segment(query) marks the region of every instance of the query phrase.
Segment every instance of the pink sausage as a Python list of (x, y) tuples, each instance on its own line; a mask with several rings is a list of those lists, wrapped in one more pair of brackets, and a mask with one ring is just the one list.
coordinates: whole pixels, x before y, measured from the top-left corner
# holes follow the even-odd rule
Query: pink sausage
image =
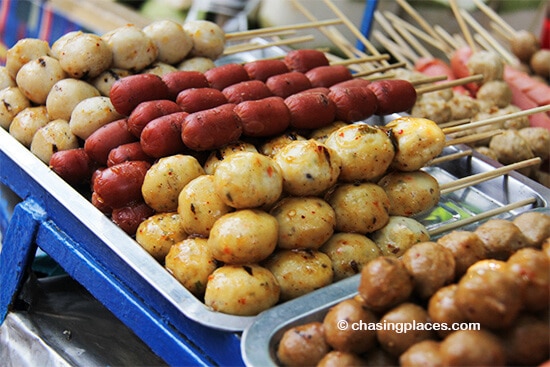
[(316, 67), (329, 65), (329, 61), (326, 56), (322, 51), (311, 49), (298, 49), (289, 51), (285, 56), (284, 61), (289, 69), (290, 70), (304, 73)]
[(158, 117), (181, 111), (181, 107), (176, 103), (170, 100), (164, 99), (166, 100), (160, 100), (146, 101), (141, 103), (133, 110), (128, 119), (128, 130), (135, 136), (139, 138), (144, 127), (151, 121)]
[(243, 65), (248, 74), (250, 79), (263, 81), (264, 83), (270, 76), (286, 73), (290, 71), (287, 65), (283, 60), (271, 59), (267, 59), (263, 60), (258, 60), (249, 62)]
[(314, 68), (310, 70), (305, 73), (306, 77), (311, 81), (312, 87), (330, 87), (338, 83), (351, 80), (352, 79), (352, 75), (348, 68), (342, 65), (329, 65), (327, 66), (321, 66)]
[(228, 86), (222, 90), (223, 95), (227, 98), (227, 103), (233, 103), (237, 104), (245, 101), (256, 100), (266, 98), (272, 96), (272, 93), (264, 82), (257, 80), (250, 80)]
[(210, 87), (209, 83), (204, 74), (198, 71), (185, 70), (178, 70), (166, 74), (161, 77), (167, 86), (170, 94), (170, 99), (175, 100), (179, 92), (191, 88), (201, 88)]
[(345, 88), (332, 88), (329, 94), (329, 98), (336, 104), (336, 119), (346, 122), (354, 122), (363, 120), (373, 115), (377, 109), (377, 102), (376, 95), (370, 89), (357, 87)]
[(294, 71), (283, 74), (275, 75), (270, 77), (266, 82), (267, 87), (268, 87), (272, 94), (280, 97), (285, 98), (302, 91), (312, 88), (311, 83), (307, 77), (303, 73)]
[(267, 137), (279, 134), (286, 130), (290, 123), (290, 112), (283, 99), (277, 96), (273, 96), (258, 100), (245, 101), (239, 104), (235, 107), (235, 112), (240, 118), (243, 128), (243, 135), (253, 137)]
[(136, 141), (138, 139), (128, 130), (127, 123), (127, 119), (121, 119), (106, 124), (95, 131), (84, 141), (84, 149), (91, 159), (92, 159), (100, 165), (105, 166), (107, 163), (109, 152), (114, 148), (120, 145)]
[(371, 82), (366, 88), (372, 90), (376, 96), (378, 108), (375, 113), (378, 115), (388, 115), (393, 113), (404, 112), (408, 111), (415, 105), (417, 98), (416, 90), (412, 84), (407, 80), (395, 79), (389, 79), (387, 80), (380, 80)]
[(140, 140), (143, 150), (147, 155), (155, 158), (159, 158), (180, 153), (185, 151), (185, 147), (180, 137), (183, 123), (188, 114), (187, 112), (178, 112), (173, 114), (162, 116), (150, 122), (144, 129), (141, 135)]
[(243, 65), (230, 63), (232, 64), (226, 64), (207, 70), (204, 74), (209, 83), (210, 87), (220, 90), (220, 91), (229, 86), (243, 81), (250, 80), (247, 72)]
[(217, 149), (225, 145), (238, 140), (242, 133), (242, 122), (234, 110), (237, 105), (228, 103), (214, 108), (193, 113), (188, 115), (185, 119), (181, 134), (181, 139), (188, 148), (198, 151)]
[(299, 129), (316, 129), (328, 125), (334, 121), (336, 114), (336, 104), (331, 100), (327, 94), (318, 92), (313, 92), (309, 93), (301, 93), (295, 94), (286, 98), (285, 102), (290, 112), (290, 126)]
[(209, 109), (229, 102), (221, 90), (216, 89), (207, 87), (209, 88), (198, 88), (186, 89), (179, 93), (176, 102), (184, 112), (192, 113)]

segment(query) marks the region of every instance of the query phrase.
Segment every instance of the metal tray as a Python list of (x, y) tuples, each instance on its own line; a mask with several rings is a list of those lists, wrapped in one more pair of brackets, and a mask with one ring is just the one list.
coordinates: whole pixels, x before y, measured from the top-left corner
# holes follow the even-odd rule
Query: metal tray
[[(318, 290), (304, 296), (300, 299), (293, 300), (260, 314), (253, 324), (243, 332), (241, 343), (241, 354), (246, 365), (251, 367), (262, 366), (266, 367), (277, 366), (276, 349), (285, 331), (293, 327), (315, 321), (321, 322), (331, 307), (356, 295), (360, 279), (360, 273), (340, 282)], [(530, 210), (543, 212), (550, 215), (550, 207), (541, 207)], [(497, 217), (511, 219), (521, 213), (513, 214), (509, 212)], [(476, 223), (462, 228), (468, 230), (474, 230), (480, 223)]]

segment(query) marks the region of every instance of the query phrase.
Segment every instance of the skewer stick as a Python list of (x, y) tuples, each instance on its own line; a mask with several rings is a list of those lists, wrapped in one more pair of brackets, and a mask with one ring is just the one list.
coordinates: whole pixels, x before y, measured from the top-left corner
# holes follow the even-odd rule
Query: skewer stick
[(386, 18), (382, 14), (380, 11), (375, 11), (374, 16), (375, 19), (378, 23), (400, 47), (399, 48), (403, 50), (407, 53), (411, 55), (415, 55), (415, 52), (413, 50), (395, 29)]
[[(371, 54), (378, 55), (379, 53), (378, 51), (370, 42), (357, 28), (341, 10), (333, 4), (331, 0), (324, 0), (325, 4), (337, 15), (354, 35), (356, 37), (361, 41), (366, 48)], [(387, 65), (388, 63), (383, 61), (383, 64)]]
[(482, 120), (465, 124), (458, 126), (443, 128), (442, 131), (446, 134), (453, 133), (483, 126), (494, 123), (499, 122), (505, 121), (512, 118), (527, 116), (537, 113), (548, 111), (550, 111), (550, 104), (546, 105), (533, 108), (519, 111)]
[(472, 52), (476, 52), (476, 47), (474, 41), (470, 32), (459, 10), (459, 8), (456, 0), (449, 0), (453, 12), (458, 23), (462, 33), (465, 38), (467, 43), (472, 51)]
[[(452, 35), (448, 33), (445, 29), (438, 25), (434, 25), (434, 29), (441, 37), (451, 48), (453, 50), (454, 50), (458, 49), (458, 45), (457, 45), (455, 40)], [(447, 52), (447, 56), (452, 56), (452, 52), (451, 50)]]
[(492, 9), (481, 1), (479, 0), (474, 0), (475, 5), (492, 20), (496, 23), (504, 30), (508, 33), (510, 37), (514, 37), (516, 33), (516, 30), (514, 29), (506, 22)]
[[(265, 33), (261, 34), (261, 36), (265, 38), (269, 37), (284, 36), (296, 34), (296, 30), (284, 30), (280, 31), (277, 31)], [(231, 41), (239, 41), (247, 39), (252, 38), (252, 36), (243, 35), (242, 37), (234, 37), (229, 40)]]
[(515, 170), (540, 164), (542, 160), (540, 157), (536, 157), (497, 168), (490, 171), (483, 172), (446, 183), (440, 185), (440, 190), (441, 194), (445, 194), (451, 191), (453, 191), (485, 181), (508, 173)]
[[(379, 31), (375, 29), (372, 33), (374, 38), (399, 61), (404, 64), (407, 69), (412, 69), (413, 66), (407, 57), (403, 53), (399, 46), (393, 42), (385, 36)], [(419, 57), (416, 55), (409, 55), (409, 58), (415, 60)]]
[(435, 158), (430, 161), (425, 165), (427, 165), (431, 166), (432, 165), (436, 165), (441, 163), (444, 162), (457, 159), (468, 156), (472, 156), (472, 150), (465, 150), (455, 153), (449, 154)]
[(489, 138), (496, 135), (500, 134), (505, 130), (499, 129), (497, 130), (491, 131), (474, 134), (458, 138), (448, 140), (446, 143), (446, 146), (454, 145), (471, 143), (477, 141)]
[(428, 231), (430, 236), (434, 236), (461, 227), (478, 222), (485, 219), (501, 214), (506, 213), (512, 210), (528, 205), (532, 204), (536, 202), (536, 198), (533, 197), (525, 199), (493, 209), (484, 212), (471, 217), (467, 218), (443, 225), (442, 225), (437, 228)]
[(447, 79), (447, 75), (439, 75), (437, 76), (430, 76), (428, 77), (415, 79), (410, 81), (410, 83), (414, 86), (431, 83), (442, 81)]
[(229, 33), (225, 35), (226, 39), (229, 40), (237, 38), (243, 38), (252, 37), (269, 33), (284, 31), (293, 31), (301, 29), (314, 28), (331, 25), (339, 24), (343, 23), (341, 19), (330, 19), (328, 20), (297, 24), (269, 27), (257, 29), (238, 32)]
[(483, 74), (477, 74), (470, 76), (466, 77), (452, 80), (443, 83), (432, 85), (417, 89), (417, 95), (421, 94), (435, 91), (447, 88), (451, 88), (457, 86), (467, 84), (467, 83), (479, 81), (483, 79)]
[(388, 70), (405, 67), (405, 63), (401, 62), (399, 63), (391, 64), (389, 65), (380, 67), (375, 69), (362, 72), (359, 72), (353, 75), (354, 78), (363, 77), (371, 75), (377, 73), (384, 72)]
[[(438, 39), (439, 41), (443, 41), (440, 36), (429, 24), (419, 13), (404, 0), (397, 0), (397, 2), (415, 21), (429, 34), (435, 39)], [(444, 45), (444, 41), (442, 44)]]
[[(318, 28), (321, 33), (326, 37), (344, 53), (347, 57), (351, 58), (355, 55), (348, 49), (347, 44), (342, 41), (343, 37), (338, 37), (336, 32), (333, 30), (329, 30), (327, 27), (323, 26)], [(306, 18), (313, 22), (318, 22), (317, 18), (306, 8), (299, 3), (298, 0), (291, 0), (293, 6), (297, 8)], [(340, 18), (340, 23), (344, 23), (343, 22)]]
[(468, 118), (464, 118), (466, 119), (463, 119), (451, 121), (444, 123), (438, 124), (439, 127), (443, 130), (446, 128), (448, 128), (460, 125), (469, 123), (472, 120)]
[(329, 63), (332, 65), (347, 65), (358, 64), (375, 61), (386, 60), (390, 58), (390, 54), (382, 54), (380, 55), (369, 56), (358, 58), (352, 58), (336, 61)]
[[(385, 12), (386, 17), (391, 20), (395, 28), (400, 29), (407, 29), (410, 38), (411, 34), (445, 53), (449, 52), (449, 47), (445, 43), (438, 38), (434, 38), (428, 34), (415, 27), (409, 23), (395, 15), (389, 12)], [(395, 26), (398, 25), (398, 27)]]
[(223, 55), (228, 55), (241, 52), (245, 52), (260, 49), (276, 46), (292, 44), (302, 42), (306, 42), (314, 40), (314, 37), (311, 35), (307, 36), (290, 38), (282, 40), (264, 44), (251, 44), (237, 45), (229, 47), (223, 52)]
[(466, 22), (489, 44), (492, 48), (506, 60), (508, 64), (514, 65), (518, 65), (519, 62), (516, 57), (511, 54), (505, 50), (503, 46), (497, 42), (495, 38), (491, 36), (487, 30), (483, 27), (469, 14), (466, 11), (462, 10), (461, 13)]

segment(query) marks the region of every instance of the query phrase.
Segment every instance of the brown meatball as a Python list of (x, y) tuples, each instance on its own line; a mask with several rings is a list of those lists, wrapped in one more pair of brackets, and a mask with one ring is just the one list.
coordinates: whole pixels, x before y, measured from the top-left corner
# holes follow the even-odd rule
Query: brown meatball
[(402, 261), (396, 258), (383, 256), (375, 259), (366, 264), (361, 271), (360, 282), (358, 288), (358, 292), (366, 306), (376, 311), (383, 311), (408, 299), (413, 289), (413, 283), (411, 275), (408, 273)]
[[(339, 351), (360, 354), (365, 353), (375, 345), (376, 341), (376, 331), (367, 325), (377, 323), (377, 318), (375, 314), (369, 310), (359, 301), (354, 298), (351, 298), (338, 303), (330, 309), (324, 318), (323, 323), (326, 341), (332, 348)], [(343, 321), (346, 321), (346, 327), (343, 327)]]
[(401, 367), (438, 367), (443, 366), (440, 350), (440, 342), (433, 340), (424, 340), (424, 341), (414, 344), (401, 355), (399, 359), (399, 363)]
[(366, 362), (366, 366), (389, 367), (393, 367), (398, 365), (398, 358), (392, 355), (381, 348), (375, 348), (367, 353), (367, 354), (363, 356)]
[[(385, 326), (377, 331), (377, 338), (382, 348), (392, 354), (398, 357), (410, 347), (419, 342), (430, 339), (435, 339), (436, 335), (434, 331), (428, 328), (418, 327), (419, 324), (424, 324), (429, 322), (429, 317), (427, 312), (423, 307), (411, 302), (407, 302), (399, 305), (389, 311), (381, 317), (380, 322)], [(412, 328), (414, 322), (418, 325), (416, 328)]]
[(517, 316), (522, 304), (521, 296), (519, 297), (521, 290), (520, 284), (511, 273), (503, 270), (487, 269), (483, 271), (468, 271), (461, 279), (458, 284), (458, 288), (456, 292), (456, 302), (468, 320), (474, 322), (478, 322), (484, 327), (499, 329), (506, 328), (514, 321)]
[(521, 314), (514, 324), (502, 334), (502, 338), (506, 351), (509, 365), (534, 366), (539, 365), (550, 358), (550, 325), (546, 322), (531, 315)]
[(501, 343), (496, 336), (489, 332), (484, 330), (461, 330), (453, 333), (446, 337), (440, 344), (440, 351), (444, 366), (504, 366), (506, 362), (505, 351)]
[(283, 335), (277, 349), (277, 357), (281, 364), (287, 366), (292, 366), (315, 365), (330, 351), (330, 346), (325, 342), (323, 326), (321, 322), (311, 322), (306, 324), (294, 327), (286, 331)]
[(337, 351), (331, 351), (325, 355), (317, 365), (317, 367), (341, 367), (364, 366), (369, 366), (363, 359), (356, 355), (352, 353)]
[(451, 251), (435, 242), (422, 242), (413, 246), (406, 251), (402, 258), (403, 263), (408, 271), (412, 276), (414, 285), (414, 292), (420, 297), (424, 299), (429, 297), (435, 293), (438, 289), (454, 280), (455, 270), (455, 260)]
[(466, 318), (458, 305), (456, 301), (456, 292), (458, 288), (458, 284), (452, 284), (441, 288), (430, 298), (427, 309), (431, 320), (442, 325), (439, 330), (436, 331), (439, 336), (444, 337), (452, 332), (449, 327), (454, 323), (466, 322)]
[(486, 256), (486, 252), (484, 244), (475, 232), (456, 230), (444, 235), (437, 240), (437, 243), (450, 250), (454, 257), (455, 261), (455, 277), (457, 278), (463, 275), (469, 267), (477, 261), (484, 259)]
[(513, 274), (515, 278), (519, 280), (523, 288), (523, 304), (524, 308), (530, 311), (540, 311), (548, 309), (550, 300), (550, 262), (546, 255), (541, 251), (531, 248), (525, 248), (519, 250), (510, 257), (507, 262), (507, 270)]
[(550, 236), (550, 215), (539, 212), (526, 212), (519, 215), (512, 221), (520, 230), (525, 237), (530, 241), (532, 246), (536, 247), (540, 247), (543, 241)]
[(517, 226), (510, 221), (502, 219), (491, 219), (482, 224), (474, 231), (483, 242), (487, 251), (487, 257), (499, 259), (506, 259), (514, 252), (519, 249), (529, 245), (529, 241)]
[(549, 237), (545, 239), (542, 244), (542, 250), (546, 255), (549, 260), (550, 260), (550, 237)]

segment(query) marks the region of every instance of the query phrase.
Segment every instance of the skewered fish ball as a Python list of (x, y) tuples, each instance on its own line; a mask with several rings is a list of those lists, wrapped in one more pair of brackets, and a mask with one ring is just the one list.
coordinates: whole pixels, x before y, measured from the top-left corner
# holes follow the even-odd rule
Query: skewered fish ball
[(270, 214), (274, 216), (279, 225), (278, 238), (277, 247), (285, 249), (311, 249), (316, 250), (332, 236), (336, 223), (336, 214), (330, 205), (322, 199), (317, 197), (286, 197), (281, 200), (270, 210)]
[(486, 250), (483, 242), (474, 232), (468, 231), (455, 230), (437, 239), (437, 243), (450, 250), (454, 257), (455, 261), (455, 277), (457, 279), (465, 273), (469, 267), (478, 261), (486, 258)]
[(8, 129), (14, 118), (18, 113), (31, 106), (31, 102), (29, 100), (22, 92), (18, 87), (7, 87), (7, 88), (0, 90), (0, 128)]
[(65, 78), (55, 83), (52, 87), (45, 102), (49, 116), (52, 120), (60, 118), (69, 121), (74, 107), (83, 100), (91, 97), (100, 96), (100, 92), (92, 85), (85, 81), (73, 78)]
[(481, 85), (476, 94), (476, 99), (485, 103), (489, 103), (499, 108), (503, 108), (509, 105), (512, 101), (512, 91), (508, 83), (503, 80), (491, 80)]
[(134, 72), (140, 71), (155, 61), (158, 55), (158, 48), (150, 38), (138, 27), (132, 24), (127, 24), (106, 33), (101, 37), (107, 44), (110, 48), (112, 52), (112, 62), (111, 67), (125, 69)]
[(277, 244), (278, 232), (278, 222), (273, 216), (261, 210), (247, 209), (244, 209), (222, 215), (213, 225), (208, 238), (208, 244), (215, 259), (227, 264), (238, 264), (257, 263), (267, 258), (274, 250)]
[(258, 152), (254, 145), (246, 142), (239, 141), (239, 142), (229, 144), (223, 147), (212, 152), (209, 156), (204, 164), (204, 169), (207, 174), (213, 174), (218, 164), (222, 161), (229, 155), (233, 153), (245, 151), (254, 152)]
[(499, 339), (492, 333), (486, 330), (461, 330), (453, 333), (446, 337), (440, 344), (440, 353), (444, 366), (506, 366), (506, 355), (503, 346)]
[(52, 53), (49, 45), (47, 41), (33, 38), (24, 38), (19, 40), (10, 48), (6, 51), (6, 61), (5, 66), (12, 78), (15, 79), (18, 72), (23, 65), (35, 59), (45, 56), (50, 56)]
[(541, 158), (544, 161), (550, 159), (550, 130), (543, 127), (526, 127), (518, 130), (519, 135), (525, 140), (527, 141), (534, 155)]
[(116, 68), (112, 68), (103, 72), (95, 77), (90, 79), (90, 83), (98, 90), (100, 91), (101, 95), (109, 97), (111, 88), (114, 83), (118, 80), (126, 76), (131, 75), (130, 71), (124, 69)]
[(437, 366), (443, 366), (440, 351), (440, 345), (439, 341), (429, 339), (417, 343), (413, 345), (400, 355), (399, 360), (399, 365), (403, 367)]
[(190, 71), (194, 71), (205, 72), (215, 67), (216, 65), (213, 60), (207, 57), (200, 57), (192, 57), (184, 60), (180, 63), (176, 65), (177, 70)]
[(11, 135), (28, 148), (29, 148), (35, 133), (41, 128), (51, 121), (50, 117), (49, 117), (45, 106), (38, 106), (34, 107), (27, 107), (16, 115), (12, 121), (11, 125), (9, 127), (9, 131)]
[(218, 218), (234, 209), (227, 205), (219, 196), (214, 187), (214, 179), (212, 175), (201, 175), (188, 183), (181, 191), (178, 197), (178, 206), (177, 210), (181, 217), (183, 227), (186, 232), (193, 235), (208, 237), (212, 227)]
[[(433, 330), (417, 328), (404, 332), (397, 327), (395, 328), (383, 328), (377, 331), (377, 338), (382, 348), (394, 355), (398, 357), (410, 347), (422, 341), (436, 339), (435, 333)], [(414, 322), (419, 323), (426, 323), (430, 320), (427, 311), (421, 306), (411, 302), (405, 302), (393, 308), (385, 313), (381, 318), (379, 322), (384, 324), (407, 325)]]
[(57, 119), (47, 123), (46, 125), (36, 131), (31, 142), (30, 149), (32, 153), (45, 163), (49, 164), (50, 159), (53, 154), (58, 151), (76, 148), (80, 145), (79, 144), (77, 137), (71, 133), (69, 123), (66, 121), (61, 119)]
[(10, 87), (14, 87), (16, 86), (15, 77), (12, 77), (9, 72), (6, 66), (0, 66), (0, 90)]
[(167, 255), (173, 245), (184, 240), (188, 237), (187, 233), (183, 229), (179, 214), (171, 212), (167, 213), (157, 213), (140, 223), (136, 232), (136, 241), (152, 256), (160, 262), (164, 262)]
[(205, 57), (215, 61), (223, 52), (225, 47), (225, 33), (221, 27), (212, 22), (201, 20), (193, 20), (184, 22), (183, 29), (192, 37), (193, 46), (190, 51), (190, 55), (196, 57)]
[(363, 304), (367, 307), (377, 312), (386, 310), (408, 299), (412, 292), (414, 286), (412, 278), (406, 269), (402, 261), (396, 257), (381, 256), (371, 261), (362, 268), (358, 289), (358, 293)]
[(195, 157), (189, 155), (178, 154), (161, 158), (148, 169), (143, 182), (141, 190), (145, 203), (158, 212), (170, 212), (177, 211), (178, 205), (178, 198), (182, 189), (192, 180), (204, 174), (204, 170)]
[(271, 307), (277, 303), (279, 299), (280, 289), (278, 284), (272, 273), (268, 270), (256, 264), (249, 264), (247, 265), (224, 265), (216, 269), (209, 277), (204, 296), (205, 304), (209, 307), (216, 311), (233, 315), (248, 316), (253, 316)]
[(381, 255), (381, 252), (374, 242), (364, 235), (356, 233), (347, 233), (341, 232), (335, 234), (318, 249), (328, 255), (331, 260), (334, 276), (334, 281), (336, 281), (358, 274), (367, 263)]
[(479, 74), (483, 75), (483, 79), (479, 84), (481, 85), (492, 80), (502, 80), (504, 73), (504, 63), (502, 58), (494, 52), (485, 50), (482, 50), (475, 52), (471, 55), (466, 64), (469, 71), (470, 75), (475, 75)]
[(550, 77), (550, 50), (546, 49), (540, 49), (533, 54), (531, 60), (530, 58), (529, 64), (532, 69), (536, 74), (546, 78)]
[(522, 306), (522, 298), (517, 296), (521, 293), (521, 286), (513, 274), (507, 271), (503, 270), (486, 269), (485, 271), (469, 271), (460, 279), (456, 293), (456, 302), (468, 320), (472, 322), (476, 322), (480, 323), (481, 327), (486, 327), (492, 329), (503, 329), (509, 327), (516, 318)]
[(406, 172), (393, 171), (384, 176), (378, 183), (385, 191), (390, 201), (389, 215), (412, 216), (424, 212), (434, 207), (440, 200), (439, 182), (432, 176), (423, 170), (418, 171)]
[(514, 218), (512, 222), (519, 228), (522, 233), (530, 242), (530, 246), (539, 248), (546, 238), (550, 238), (550, 215), (538, 212), (525, 212)]
[(349, 325), (362, 323), (367, 324), (372, 323), (376, 323), (378, 320), (377, 316), (370, 310), (364, 307), (362, 303), (354, 298), (350, 298), (341, 302), (330, 308), (323, 320), (325, 338), (328, 344), (335, 350), (346, 352), (354, 353), (359, 355), (365, 353), (376, 345), (376, 331), (363, 328), (359, 330), (355, 330), (351, 326), (342, 330), (341, 323), (342, 319), (348, 321)]
[(332, 191), (327, 194), (326, 200), (333, 208), (336, 214), (336, 230), (342, 232), (354, 232), (362, 234), (372, 233), (384, 227), (388, 222), (389, 218), (390, 202), (386, 193), (382, 187), (373, 183), (362, 183), (358, 184), (342, 184), (335, 187)]
[(103, 40), (100, 36), (90, 33), (86, 33), (78, 32), (71, 37), (67, 38), (59, 48), (56, 47), (56, 51), (57, 57), (61, 66), (68, 76), (78, 79), (85, 78), (92, 78), (97, 76), (109, 68), (113, 59), (113, 54), (109, 46)]
[(333, 273), (330, 258), (325, 254), (319, 251), (313, 250), (283, 250), (276, 250), (264, 263), (264, 266), (272, 272), (280, 286), (281, 292), (280, 299), (284, 301), (296, 298), (312, 291), (326, 286), (332, 283), (333, 279)]
[(165, 267), (183, 286), (193, 294), (199, 297), (203, 297), (205, 290), (209, 275), (217, 268), (217, 262), (213, 257), (205, 238), (194, 237), (175, 243), (169, 250), (165, 260)]
[(281, 169), (283, 177), (283, 191), (291, 195), (298, 196), (316, 196), (322, 194), (336, 183), (341, 171), (341, 159), (334, 150), (323, 144), (310, 139), (311, 140), (300, 140), (294, 141), (284, 146), (273, 156), (273, 160), (278, 164)]
[(155, 44), (158, 50), (158, 61), (169, 64), (176, 64), (185, 59), (193, 47), (193, 40), (190, 34), (186, 32), (181, 24), (171, 20), (157, 20), (144, 27), (143, 31)]
[(109, 98), (104, 96), (97, 96), (85, 99), (78, 103), (74, 108), (69, 121), (71, 128), (71, 132), (82, 139), (86, 139), (95, 131), (106, 124), (117, 120), (124, 117), (116, 111)]
[(417, 243), (428, 241), (430, 240), (430, 236), (428, 230), (419, 222), (412, 218), (400, 216), (390, 216), (388, 221), (385, 226), (368, 235), (377, 245), (381, 250), (383, 255), (388, 256), (394, 256), (399, 257), (403, 255), (405, 251)]
[(392, 162), (391, 167), (401, 171), (414, 171), (418, 170), (424, 166), (431, 160), (441, 154), (446, 143), (446, 136), (434, 121), (424, 118), (419, 118), (404, 116), (393, 120), (386, 124), (386, 129), (391, 129), (392, 135), (397, 143), (395, 158)]
[[(466, 322), (467, 320), (461, 309), (456, 301), (456, 292), (458, 288), (458, 284), (454, 283), (443, 287), (436, 291), (429, 299), (427, 309), (429, 315), (432, 322), (449, 325), (456, 323)], [(440, 328), (437, 332), (440, 337), (444, 337), (452, 333), (452, 330)]]
[(217, 193), (227, 205), (238, 209), (258, 207), (275, 203), (282, 194), (283, 186), (283, 176), (281, 170), (275, 161), (259, 153), (243, 151), (231, 154), (222, 161), (220, 161), (214, 173), (214, 182)]
[(490, 219), (476, 228), (474, 232), (482, 241), (487, 252), (487, 257), (502, 260), (507, 259), (511, 254), (520, 249), (530, 245), (530, 241), (512, 221), (501, 219)]
[(48, 95), (51, 89), (57, 82), (66, 77), (66, 73), (62, 68), (58, 60), (49, 56), (43, 56), (30, 61), (22, 66), (17, 73), (16, 80), (18, 87), (28, 99), (36, 104), (41, 105), (45, 104)]
[(293, 327), (285, 331), (277, 347), (276, 354), (279, 362), (283, 365), (287, 366), (316, 365), (331, 349), (324, 336), (324, 329), (321, 322), (311, 322), (306, 324)]
[(512, 52), (520, 61), (524, 63), (528, 63), (533, 55), (540, 49), (540, 45), (537, 36), (531, 32), (524, 30), (518, 30), (510, 40), (510, 48)]
[(395, 151), (391, 140), (384, 130), (370, 126), (366, 124), (352, 124), (340, 128), (329, 135), (325, 143), (328, 147), (333, 149), (341, 159), (342, 167), (339, 179), (346, 182), (361, 181), (367, 181), (375, 179), (383, 175), (391, 164), (395, 154)]

